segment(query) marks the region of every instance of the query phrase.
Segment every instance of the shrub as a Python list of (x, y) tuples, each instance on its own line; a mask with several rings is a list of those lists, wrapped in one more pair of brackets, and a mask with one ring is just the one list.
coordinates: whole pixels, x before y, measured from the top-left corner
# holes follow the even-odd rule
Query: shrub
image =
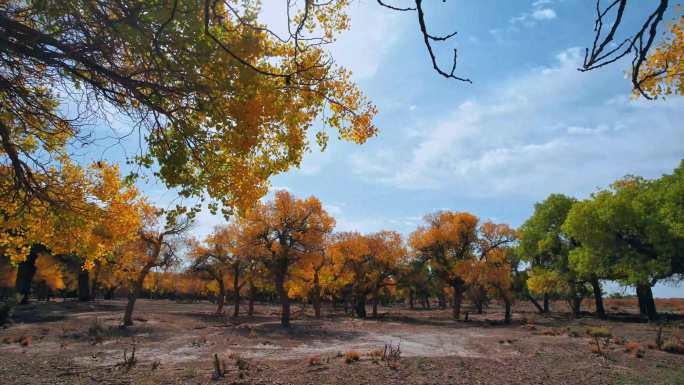
[(95, 318), (88, 330), (88, 335), (91, 339), (93, 345), (103, 342), (108, 332), (107, 328), (100, 322), (98, 318)]
[(666, 340), (662, 345), (662, 350), (670, 353), (679, 354), (684, 354), (684, 344), (679, 340), (677, 340), (673, 338)]
[(308, 365), (311, 366), (320, 366), (322, 363), (321, 358), (318, 356), (308, 357)]
[(349, 364), (353, 362), (361, 360), (360, 359), (360, 355), (358, 352), (354, 351), (349, 351), (344, 354), (344, 358), (346, 363)]
[(19, 339), (18, 343), (19, 342), (21, 346), (26, 347), (30, 346), (32, 343), (32, 337), (30, 336), (23, 336)]
[(602, 343), (607, 346), (609, 344), (612, 334), (607, 328), (603, 327), (594, 327), (587, 329), (587, 334), (593, 338), (595, 344), (592, 348), (592, 353), (603, 354), (601, 347)]
[(645, 355), (645, 349), (639, 343), (635, 342), (629, 342), (625, 344), (625, 352), (627, 353), (634, 354), (636, 357), (641, 358)]

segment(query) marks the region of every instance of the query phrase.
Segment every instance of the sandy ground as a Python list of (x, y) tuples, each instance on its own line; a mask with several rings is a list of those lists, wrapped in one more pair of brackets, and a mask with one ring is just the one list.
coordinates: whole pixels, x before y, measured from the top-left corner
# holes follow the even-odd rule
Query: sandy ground
[[(325, 317), (316, 319), (295, 305), (293, 325), (288, 330), (279, 327), (277, 306), (258, 306), (254, 317), (227, 317), (214, 314), (214, 306), (208, 303), (177, 303), (169, 301), (142, 300), (137, 303), (134, 326), (126, 329), (119, 328), (124, 302), (117, 301), (38, 303), (20, 308), (16, 314), (16, 323), (0, 332), (0, 384), (192, 384), (215, 383), (250, 384), (608, 384), (684, 385), (684, 356), (647, 348), (655, 342), (657, 327), (625, 314), (607, 322), (588, 316), (576, 320), (560, 313), (542, 317), (523, 304), (517, 306), (513, 325), (502, 325), (500, 308), (494, 306), (482, 315), (470, 315), (471, 322), (452, 322), (449, 310), (409, 310), (402, 307), (382, 308), (380, 319), (357, 320), (332, 309), (324, 309)], [(593, 326), (606, 326), (616, 338), (603, 348), (604, 354), (592, 353), (593, 340), (584, 332)], [(386, 363), (371, 356), (371, 352), (384, 348), (385, 344), (401, 347), (401, 359)], [(625, 342), (638, 342), (646, 354), (641, 358), (625, 351)], [(223, 377), (213, 378), (213, 355), (225, 364), (226, 372)], [(347, 364), (344, 357), (347, 352), (359, 352), (360, 360)], [(610, 305), (613, 311), (631, 311), (629, 302)], [(124, 351), (128, 358), (135, 347), (135, 365), (124, 365)]]

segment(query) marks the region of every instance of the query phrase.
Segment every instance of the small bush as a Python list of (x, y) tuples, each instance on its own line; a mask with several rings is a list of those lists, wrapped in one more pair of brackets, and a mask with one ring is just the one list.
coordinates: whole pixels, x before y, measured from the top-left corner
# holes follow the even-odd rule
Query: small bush
[(612, 335), (608, 328), (602, 327), (593, 327), (588, 329), (587, 330), (587, 334), (593, 337), (598, 338), (610, 338)]
[(360, 355), (358, 352), (354, 351), (349, 351), (344, 354), (344, 358), (346, 363), (349, 364), (353, 362), (361, 360), (360, 359)]
[(640, 358), (644, 357), (645, 353), (645, 349), (639, 343), (635, 342), (629, 342), (625, 344), (625, 352), (628, 353), (632, 354), (639, 358)]
[(20, 345), (24, 347), (27, 347), (31, 345), (33, 340), (31, 336), (22, 336), (19, 340)]
[(308, 365), (311, 366), (318, 366), (322, 365), (322, 362), (320, 356), (314, 356), (308, 358)]
[(684, 344), (679, 340), (677, 340), (673, 338), (666, 340), (662, 345), (662, 350), (670, 353), (679, 354), (684, 354)]
[(88, 335), (90, 338), (93, 345), (103, 342), (108, 333), (107, 328), (100, 322), (98, 318), (95, 318), (88, 330)]
[(593, 338), (595, 344), (592, 348), (592, 352), (598, 354), (602, 355), (603, 353), (601, 349), (602, 344), (606, 346), (608, 345), (612, 336), (611, 332), (607, 328), (603, 327), (593, 327), (586, 330), (587, 334)]

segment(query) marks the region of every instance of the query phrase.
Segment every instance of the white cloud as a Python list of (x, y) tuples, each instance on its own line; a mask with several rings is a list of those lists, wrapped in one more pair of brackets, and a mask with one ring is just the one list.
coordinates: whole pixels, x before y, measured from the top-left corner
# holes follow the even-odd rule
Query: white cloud
[(551, 20), (556, 18), (557, 16), (556, 12), (553, 9), (549, 8), (542, 8), (533, 11), (531, 16), (536, 20)]
[(517, 31), (517, 25), (523, 25), (527, 27), (531, 27), (535, 26), (537, 21), (549, 21), (557, 18), (557, 14), (555, 10), (549, 6), (554, 2), (548, 0), (539, 0), (532, 3), (531, 9), (516, 16), (509, 19), (509, 31)]
[(402, 189), (428, 190), (433, 188), (471, 197), (517, 195), (535, 199), (554, 191), (580, 195), (588, 193), (628, 173), (657, 176), (666, 167), (674, 167), (684, 154), (684, 134), (675, 113), (684, 106), (682, 99), (655, 102), (633, 101), (626, 95), (605, 98), (606, 102), (589, 103), (603, 90), (610, 72), (582, 73), (576, 71), (582, 58), (580, 49), (570, 49), (560, 53), (554, 66), (533, 69), (494, 88), (485, 97), (464, 102), (420, 137), (408, 139), (396, 150), (367, 155), (356, 155), (350, 159), (355, 171), (371, 181), (377, 181)]

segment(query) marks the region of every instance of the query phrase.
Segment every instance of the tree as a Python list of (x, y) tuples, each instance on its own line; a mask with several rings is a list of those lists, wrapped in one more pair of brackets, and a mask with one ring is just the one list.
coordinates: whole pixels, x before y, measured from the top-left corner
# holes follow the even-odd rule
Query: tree
[(666, 96), (675, 94), (684, 95), (684, 16), (681, 16), (679, 20), (670, 27), (671, 36), (663, 41), (648, 57), (640, 71), (639, 75), (642, 80), (640, 86), (641, 92), (646, 94), (650, 98), (655, 98), (661, 95)]
[(373, 317), (378, 317), (378, 303), (380, 291), (385, 287), (396, 284), (395, 276), (398, 272), (399, 264), (406, 254), (400, 234), (390, 231), (382, 231), (368, 235), (353, 232), (337, 234), (330, 248), (333, 269), (336, 279), (350, 285), (355, 303), (354, 309), (359, 318), (366, 318), (366, 299), (368, 295), (372, 295), (372, 307)]
[[(59, 169), (50, 169), (54, 181), (58, 179), (49, 195), (59, 195), (60, 205), (53, 204), (40, 200), (14, 199), (13, 195), (0, 196), (0, 214), (3, 220), (0, 224), (0, 253), (7, 255), (12, 263), (19, 266), (16, 285), (25, 302), (28, 298), (36, 262), (40, 255), (49, 254), (57, 256), (80, 256), (79, 270), (90, 271), (94, 266), (96, 261), (106, 259), (117, 246), (133, 238), (140, 221), (138, 210), (141, 204), (140, 195), (132, 184), (120, 178), (118, 167), (99, 162), (85, 169), (65, 160)], [(11, 183), (10, 179), (3, 178), (0, 183)]]
[(456, 268), (459, 263), (473, 259), (478, 240), (477, 235), (478, 218), (471, 214), (463, 212), (442, 211), (425, 217), (426, 226), (421, 226), (409, 236), (409, 244), (418, 257), (429, 262), (438, 277), (453, 289), (453, 319), (459, 319), (464, 292), (467, 288), (466, 280)]
[[(102, 117), (102, 111), (113, 109), (128, 116), (146, 140), (148, 152), (139, 152), (133, 159), (143, 167), (159, 166), (157, 173), (169, 188), (178, 187), (183, 197), (208, 195), (227, 209), (246, 209), (266, 193), (268, 177), (298, 165), (308, 144), (307, 133), (318, 117), (344, 139), (361, 144), (377, 132), (371, 121), (377, 110), (350, 80), (350, 73), (336, 64), (324, 47), (348, 27), (347, 0), (338, 0), (322, 3), (306, 1), (302, 7), (288, 6), (290, 36), (280, 37), (258, 22), (260, 1), (164, 1), (119, 0), (95, 3), (86, 0), (10, 1), (0, 4), (0, 100), (0, 139), (3, 170), (12, 182), (3, 185), (2, 195), (19, 192), (27, 199), (37, 198), (52, 203), (61, 202), (52, 191), (51, 159), (68, 156), (66, 149), (70, 141), (88, 144), (88, 133), (82, 129), (88, 119)], [(64, 97), (72, 96), (84, 112), (72, 117), (59, 107)], [(323, 130), (315, 136), (323, 148), (327, 135)]]
[(676, 273), (681, 261), (682, 238), (670, 226), (666, 218), (669, 211), (662, 194), (666, 195), (672, 179), (664, 178), (668, 182), (648, 180), (638, 177), (630, 176), (616, 182), (608, 189), (598, 192), (572, 209), (563, 228), (581, 243), (581, 248), (572, 255), (575, 268), (582, 272), (592, 271), (607, 272), (613, 278), (624, 284), (635, 286), (639, 300), (640, 313), (652, 320), (658, 318), (651, 287), (659, 281), (669, 277)]
[(180, 245), (181, 236), (190, 228), (192, 222), (186, 218), (179, 218), (177, 222), (167, 223), (162, 226), (160, 222), (160, 210), (146, 204), (141, 211), (142, 225), (138, 231), (138, 238), (127, 243), (117, 250), (121, 270), (127, 274), (128, 300), (123, 319), (123, 326), (133, 326), (132, 316), (136, 300), (140, 297), (146, 277), (154, 268), (168, 268), (175, 264), (178, 259), (177, 252)]
[[(532, 269), (528, 286), (531, 292), (543, 295), (544, 303), (543, 312), (549, 312), (549, 296), (555, 293), (562, 293), (566, 295), (575, 314), (579, 315), (581, 302), (586, 291), (584, 286), (586, 280), (579, 276), (571, 267), (569, 261), (569, 253), (579, 245), (576, 240), (563, 231), (562, 226), (576, 201), (575, 199), (561, 194), (552, 194), (543, 201), (536, 203), (533, 215), (520, 227), (520, 250), (523, 259), (531, 263)], [(600, 316), (604, 315), (599, 289), (597, 299), (597, 310)], [(600, 288), (599, 277), (592, 276), (588, 278)]]
[(242, 275), (249, 263), (249, 257), (246, 253), (247, 249), (245, 244), (250, 241), (243, 239), (243, 230), (238, 223), (232, 223), (225, 226), (217, 226), (214, 230), (205, 240), (206, 247), (199, 245), (197, 241), (191, 241), (191, 255), (194, 259), (191, 270), (205, 272), (218, 283), (217, 313), (222, 313), (225, 299), (225, 277), (232, 278), (232, 286), (234, 298), (234, 317), (239, 316), (240, 292), (246, 281)]
[(290, 306), (288, 286), (291, 270), (306, 263), (307, 259), (321, 249), (326, 235), (332, 231), (335, 221), (323, 208), (319, 200), (314, 197), (299, 199), (286, 191), (277, 191), (274, 200), (266, 203), (258, 203), (253, 209), (249, 211), (245, 219), (246, 230), (246, 239), (252, 240), (253, 246), (262, 249), (257, 254), (272, 278), (281, 304), (281, 326), (288, 327), (290, 323)]

